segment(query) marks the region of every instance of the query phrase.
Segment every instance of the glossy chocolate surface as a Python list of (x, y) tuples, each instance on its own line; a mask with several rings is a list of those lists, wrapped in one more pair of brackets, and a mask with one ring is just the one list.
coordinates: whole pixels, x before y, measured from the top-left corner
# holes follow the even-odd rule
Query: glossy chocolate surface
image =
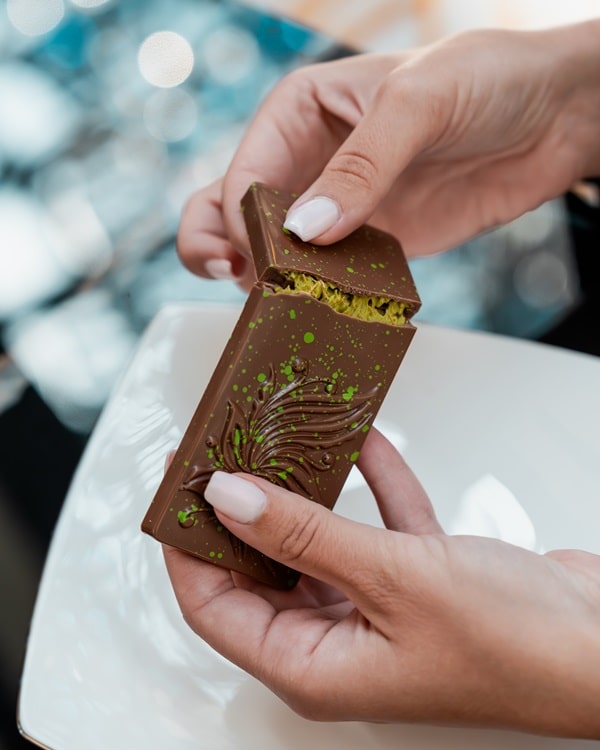
[(342, 240), (326, 247), (321, 247), (302, 241), (294, 235), (281, 229), (288, 206), (295, 200), (291, 194), (255, 183), (249, 189), (242, 202), (245, 220), (249, 235), (252, 239), (252, 251), (258, 279), (268, 281), (282, 272), (289, 270), (297, 271), (329, 281), (345, 291), (366, 295), (380, 295), (407, 302), (413, 315), (418, 309), (421, 303), (405, 257), (397, 240), (392, 236), (366, 224)]
[[(411, 324), (397, 325), (363, 321), (334, 311), (326, 303), (268, 282), (283, 270), (301, 270), (315, 276), (321, 268), (334, 279), (336, 263), (345, 270), (351, 253), (355, 265), (367, 279), (366, 260), (353, 248), (331, 247), (314, 252), (314, 248), (281, 231), (285, 208), (291, 201), (263, 186), (252, 186), (244, 201), (251, 242), (261, 280), (252, 289), (235, 328), (169, 468), (142, 523), (143, 530), (161, 540), (208, 561), (244, 573), (278, 588), (292, 587), (299, 574), (242, 543), (222, 526), (202, 493), (213, 471), (250, 472), (331, 508), (339, 494), (415, 331)], [(385, 254), (388, 277), (398, 267), (408, 290), (412, 285), (404, 257), (396, 242), (386, 234), (381, 242), (395, 247), (396, 263)], [(407, 300), (412, 312), (419, 305), (414, 286)], [(365, 293), (372, 294), (383, 291), (370, 282), (362, 284)], [(339, 271), (342, 284), (355, 273)], [(386, 288), (400, 288), (387, 278)], [(380, 257), (377, 247), (370, 248), (374, 258)], [(327, 259), (321, 264), (319, 258), (327, 253)]]

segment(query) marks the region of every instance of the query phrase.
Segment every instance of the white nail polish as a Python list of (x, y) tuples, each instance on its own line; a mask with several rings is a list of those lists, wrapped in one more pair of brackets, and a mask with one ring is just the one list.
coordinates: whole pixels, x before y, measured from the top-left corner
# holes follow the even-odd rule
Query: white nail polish
[(205, 496), (208, 502), (215, 508), (236, 521), (243, 523), (250, 523), (258, 519), (266, 505), (266, 495), (252, 483), (237, 476), (223, 472), (214, 472), (205, 490)]
[(308, 241), (320, 235), (335, 225), (340, 217), (340, 209), (336, 202), (329, 198), (322, 196), (318, 196), (289, 211), (283, 227), (294, 233), (304, 241)]
[(211, 276), (213, 279), (224, 280), (236, 280), (233, 274), (231, 261), (224, 259), (218, 259), (214, 258), (205, 261), (204, 267), (207, 274)]

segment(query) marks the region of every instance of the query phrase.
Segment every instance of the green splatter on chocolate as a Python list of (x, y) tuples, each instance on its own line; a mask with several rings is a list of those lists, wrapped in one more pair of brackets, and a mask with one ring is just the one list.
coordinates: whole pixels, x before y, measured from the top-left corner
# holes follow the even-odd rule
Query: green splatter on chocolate
[[(259, 186), (246, 211), (247, 222), (254, 222), (251, 235), (256, 257), (258, 278), (239, 326), (240, 341), (228, 343), (229, 362), (214, 375), (214, 389), (208, 389), (192, 433), (218, 436), (218, 446), (208, 449), (194, 438), (182, 443), (193, 468), (171, 472), (169, 482), (178, 504), (164, 526), (168, 531), (177, 525), (175, 515), (178, 508), (187, 507), (178, 518), (185, 521), (193, 553), (250, 574), (279, 586), (294, 585), (298, 578), (235, 539), (218, 522), (208, 503), (201, 502), (197, 517), (189, 517), (190, 491), (202, 498), (208, 475), (219, 467), (226, 471), (251, 471), (328, 505), (334, 501), (350, 465), (356, 463), (367, 426), (362, 418), (371, 420), (382, 402), (381, 380), (389, 381), (413, 333), (406, 324), (419, 303), (414, 299), (399, 303), (399, 298), (406, 298), (393, 254), (383, 256), (379, 232), (359, 233), (362, 245), (351, 239), (348, 252), (333, 264), (329, 255), (338, 253), (336, 247), (324, 249), (305, 245), (282, 229), (280, 198), (273, 207), (275, 192)], [(381, 273), (376, 262), (385, 260), (390, 273)], [(262, 409), (272, 422), (260, 423)], [(289, 474), (286, 469), (293, 460), (296, 472)], [(383, 335), (388, 325), (396, 336)], [(175, 542), (185, 535), (176, 528)], [(310, 342), (304, 337), (307, 332), (314, 337)]]

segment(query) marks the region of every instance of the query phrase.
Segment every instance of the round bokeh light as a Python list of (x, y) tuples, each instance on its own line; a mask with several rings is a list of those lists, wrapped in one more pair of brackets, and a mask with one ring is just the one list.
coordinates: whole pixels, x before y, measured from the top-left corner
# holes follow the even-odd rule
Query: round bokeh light
[(71, 4), (75, 6), (84, 9), (95, 9), (103, 5), (107, 5), (109, 3), (113, 0), (70, 0)]
[(62, 20), (65, 12), (63, 0), (7, 0), (6, 9), (7, 15), (11, 23), (18, 31), (27, 36), (40, 36), (47, 33), (56, 27)]
[(138, 64), (141, 74), (150, 84), (162, 88), (169, 88), (177, 86), (184, 82), (191, 74), (194, 64), (194, 54), (190, 44), (182, 35), (171, 31), (160, 31), (152, 34), (146, 38), (140, 47), (138, 54)]
[(196, 103), (191, 95), (185, 91), (180, 89), (155, 91), (149, 99), (144, 109), (144, 122), (150, 134), (160, 141), (167, 143), (181, 141), (191, 134), (197, 122), (197, 108)]

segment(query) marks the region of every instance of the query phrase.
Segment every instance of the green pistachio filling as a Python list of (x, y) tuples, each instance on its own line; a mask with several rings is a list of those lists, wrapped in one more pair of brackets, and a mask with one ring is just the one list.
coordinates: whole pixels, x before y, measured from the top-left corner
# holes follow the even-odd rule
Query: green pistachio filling
[(352, 294), (341, 290), (329, 282), (300, 272), (290, 271), (285, 273), (285, 286), (278, 286), (277, 290), (282, 291), (307, 294), (314, 298), (327, 304), (337, 312), (369, 322), (378, 322), (396, 326), (403, 326), (406, 322), (405, 311), (407, 307), (406, 303), (383, 296)]

